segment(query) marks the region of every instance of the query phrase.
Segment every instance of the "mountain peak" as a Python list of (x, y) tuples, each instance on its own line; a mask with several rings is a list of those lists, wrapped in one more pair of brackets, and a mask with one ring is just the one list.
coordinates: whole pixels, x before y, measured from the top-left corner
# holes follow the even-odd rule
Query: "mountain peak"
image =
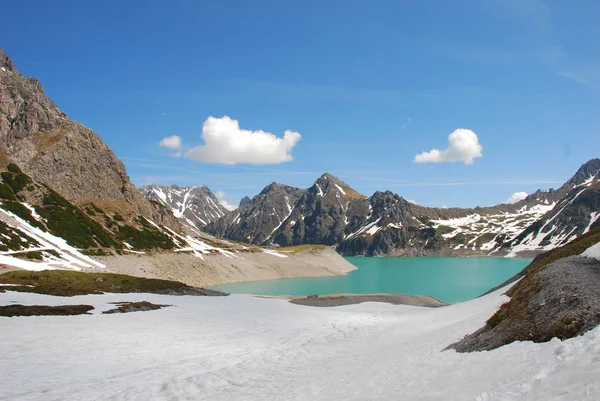
[(15, 71), (14, 63), (12, 61), (4, 52), (1, 47), (0, 50), (0, 67), (4, 69), (12, 72)]
[(239, 203), (239, 207), (240, 207), (250, 202), (252, 200), (247, 196), (246, 196), (242, 198)]
[(323, 196), (331, 191), (335, 191), (339, 192), (343, 196), (353, 198), (366, 198), (348, 185), (343, 181), (337, 177), (329, 173), (325, 173), (316, 180), (314, 185), (311, 188), (312, 190), (317, 192), (318, 195)]
[(579, 185), (583, 183), (591, 177), (597, 176), (600, 169), (600, 158), (594, 158), (583, 164), (571, 178), (567, 182), (568, 184)]

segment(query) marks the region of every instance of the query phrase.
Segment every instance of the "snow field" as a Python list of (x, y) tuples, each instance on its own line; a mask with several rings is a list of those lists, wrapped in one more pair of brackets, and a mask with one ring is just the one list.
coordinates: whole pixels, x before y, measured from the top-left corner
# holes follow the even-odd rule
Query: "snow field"
[(0, 344), (0, 372), (3, 377), (0, 400), (153, 400), (446, 400), (596, 400), (600, 390), (600, 328), (580, 337), (562, 342), (557, 340), (542, 344), (526, 342), (514, 343), (493, 351), (464, 354), (443, 350), (446, 346), (480, 327), (506, 299), (503, 289), (482, 298), (442, 308), (424, 308), (372, 303), (333, 308), (316, 308), (294, 305), (282, 300), (238, 296), (220, 297), (165, 296), (142, 294), (111, 294), (65, 298), (7, 292), (0, 295), (0, 304), (17, 303), (92, 304), (106, 309), (108, 302), (143, 300), (175, 306), (156, 311), (113, 315), (12, 318), (2, 320), (3, 340)]

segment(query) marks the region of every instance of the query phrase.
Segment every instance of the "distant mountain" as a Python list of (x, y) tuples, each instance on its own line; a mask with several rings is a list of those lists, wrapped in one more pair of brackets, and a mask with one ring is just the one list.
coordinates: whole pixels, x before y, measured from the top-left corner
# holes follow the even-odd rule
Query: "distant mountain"
[(565, 184), (571, 190), (553, 208), (511, 240), (507, 241), (503, 246), (504, 249), (509, 249), (514, 253), (524, 250), (549, 250), (567, 243), (595, 228), (600, 226), (600, 159), (593, 159), (582, 166), (574, 176)]
[[(583, 165), (573, 177), (557, 190), (539, 190), (517, 203), (475, 208), (429, 208), (414, 204), (389, 191), (375, 193), (370, 198), (360, 194), (338, 178), (326, 173), (306, 190), (274, 184), (268, 187), (258, 196), (232, 214), (218, 219), (205, 228), (209, 233), (231, 239), (257, 244), (275, 244), (283, 246), (306, 244), (334, 245), (339, 252), (345, 255), (390, 255), (513, 254), (526, 251), (540, 251), (573, 238), (596, 224), (600, 212), (596, 200), (596, 177), (600, 161), (595, 159)], [(565, 216), (555, 221), (561, 224), (560, 229), (541, 222), (543, 218), (551, 220), (554, 212)], [(535, 230), (536, 224), (543, 230), (543, 240), (531, 239), (526, 230)], [(284, 202), (283, 187), (289, 191)]]
[(244, 197), (240, 200), (238, 208), (239, 207), (240, 207), (250, 202), (252, 200), (247, 196)]
[(267, 244), (271, 242), (273, 235), (291, 213), (298, 200), (306, 191), (301, 189), (273, 182), (249, 202), (213, 222), (205, 227), (205, 231), (217, 237), (254, 244)]
[(175, 185), (170, 187), (153, 185), (147, 185), (140, 189), (141, 193), (148, 199), (158, 203), (170, 209), (176, 217), (184, 220), (193, 227), (200, 229), (217, 219), (224, 216), (228, 211), (225, 207), (220, 204), (216, 196), (205, 186), (201, 186), (179, 187)]

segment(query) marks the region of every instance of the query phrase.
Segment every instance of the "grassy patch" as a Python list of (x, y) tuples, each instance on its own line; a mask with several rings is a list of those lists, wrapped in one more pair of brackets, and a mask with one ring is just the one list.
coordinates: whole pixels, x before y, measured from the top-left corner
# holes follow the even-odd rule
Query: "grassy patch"
[(503, 314), (502, 310), (498, 310), (495, 314), (486, 321), (486, 324), (491, 328), (492, 328), (496, 326), (506, 318), (507, 317)]
[(438, 233), (440, 235), (448, 234), (455, 231), (457, 229), (455, 228), (443, 225), (441, 225), (436, 228), (436, 233)]
[(312, 252), (316, 252), (330, 247), (326, 245), (314, 244), (304, 244), (300, 245), (285, 247), (280, 247), (273, 250), (284, 253), (291, 253)]
[(94, 309), (94, 307), (89, 305), (68, 305), (56, 306), (34, 305), (28, 306), (16, 304), (14, 305), (0, 306), (0, 316), (6, 317), (29, 316), (57, 316), (74, 315), (89, 314), (88, 312)]
[(10, 290), (31, 292), (59, 296), (70, 296), (92, 294), (98, 294), (106, 292), (115, 293), (149, 293), (179, 295), (205, 295), (204, 290), (192, 287), (180, 282), (129, 276), (120, 274), (100, 273), (87, 273), (71, 271), (53, 270), (47, 270), (39, 272), (23, 271), (12, 271), (0, 275), (0, 283), (20, 285), (24, 287), (10, 287)]

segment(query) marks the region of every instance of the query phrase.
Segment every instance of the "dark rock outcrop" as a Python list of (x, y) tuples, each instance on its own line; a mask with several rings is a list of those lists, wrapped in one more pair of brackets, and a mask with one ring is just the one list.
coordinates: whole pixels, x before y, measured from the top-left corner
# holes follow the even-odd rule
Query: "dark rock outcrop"
[(273, 234), (289, 216), (300, 197), (304, 194), (305, 190), (273, 182), (249, 202), (235, 210), (218, 219), (205, 227), (205, 231), (214, 236), (255, 244), (270, 243)]

